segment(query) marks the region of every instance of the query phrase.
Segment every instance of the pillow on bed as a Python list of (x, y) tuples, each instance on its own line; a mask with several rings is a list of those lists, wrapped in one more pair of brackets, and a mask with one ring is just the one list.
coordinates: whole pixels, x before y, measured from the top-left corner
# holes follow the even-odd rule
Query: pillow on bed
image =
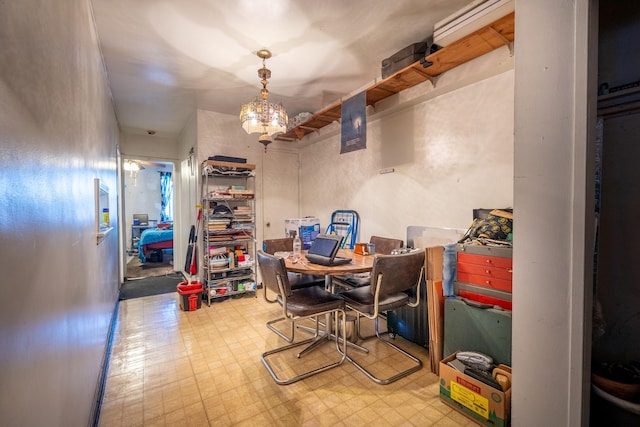
[(171, 223), (161, 223), (156, 227), (159, 229), (171, 229), (173, 224)]

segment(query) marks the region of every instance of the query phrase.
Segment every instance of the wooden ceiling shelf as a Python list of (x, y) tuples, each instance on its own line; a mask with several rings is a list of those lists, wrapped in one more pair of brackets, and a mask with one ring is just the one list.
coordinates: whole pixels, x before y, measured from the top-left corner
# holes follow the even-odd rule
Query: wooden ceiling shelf
[[(425, 57), (426, 64), (432, 64), (425, 67), (422, 63), (418, 61), (388, 77), (375, 83), (366, 89), (366, 105), (373, 105), (384, 99), (423, 82), (429, 79), (435, 87), (436, 77), (451, 69), (502, 46), (508, 46), (512, 51), (512, 43), (515, 37), (515, 11), (435, 52)], [(340, 119), (341, 115), (342, 100), (313, 114), (308, 120), (275, 138), (277, 140), (292, 141), (301, 139), (306, 135), (332, 123)]]

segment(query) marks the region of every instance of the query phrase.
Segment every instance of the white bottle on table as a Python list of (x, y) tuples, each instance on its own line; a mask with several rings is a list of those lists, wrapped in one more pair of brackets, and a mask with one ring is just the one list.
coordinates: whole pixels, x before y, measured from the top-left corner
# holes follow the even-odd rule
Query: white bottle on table
[(294, 237), (293, 244), (293, 259), (297, 261), (301, 258), (301, 254), (302, 244), (301, 240), (298, 234), (296, 233)]

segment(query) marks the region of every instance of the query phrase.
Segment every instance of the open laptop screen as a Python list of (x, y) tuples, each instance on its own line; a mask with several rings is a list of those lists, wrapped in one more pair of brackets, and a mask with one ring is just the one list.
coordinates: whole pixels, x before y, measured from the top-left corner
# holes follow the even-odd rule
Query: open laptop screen
[(323, 235), (322, 234), (317, 236), (313, 241), (308, 252), (310, 254), (318, 255), (323, 256), (329, 258), (333, 258), (337, 252), (343, 236)]

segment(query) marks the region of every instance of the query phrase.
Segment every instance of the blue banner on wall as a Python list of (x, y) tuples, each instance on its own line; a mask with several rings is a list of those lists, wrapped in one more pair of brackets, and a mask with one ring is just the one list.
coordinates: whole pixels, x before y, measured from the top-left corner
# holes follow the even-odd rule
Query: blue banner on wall
[(366, 93), (364, 91), (348, 99), (342, 103), (341, 112), (341, 154), (366, 148)]

